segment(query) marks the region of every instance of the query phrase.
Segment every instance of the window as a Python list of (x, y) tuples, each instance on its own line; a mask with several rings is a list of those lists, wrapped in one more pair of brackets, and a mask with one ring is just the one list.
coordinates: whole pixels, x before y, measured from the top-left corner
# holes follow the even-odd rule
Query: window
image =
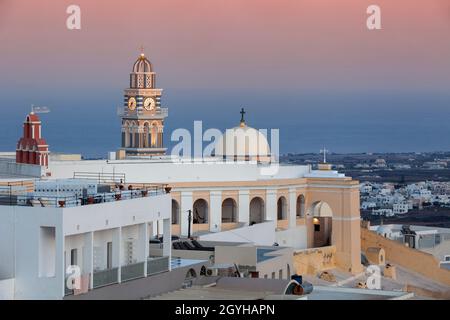
[(320, 224), (314, 224), (314, 231), (319, 232), (320, 232)]
[(272, 277), (270, 278), (275, 279), (275, 272), (272, 272)]
[(78, 265), (78, 261), (76, 260), (78, 260), (77, 249), (72, 249), (71, 251), (71, 255), (70, 262), (71, 260), (71, 265), (74, 266)]
[(107, 269), (111, 269), (112, 267), (112, 242), (108, 242), (107, 245)]

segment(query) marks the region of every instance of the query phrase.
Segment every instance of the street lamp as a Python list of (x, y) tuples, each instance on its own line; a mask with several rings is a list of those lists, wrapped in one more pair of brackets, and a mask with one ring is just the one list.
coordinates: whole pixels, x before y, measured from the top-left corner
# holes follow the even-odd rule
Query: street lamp
[(192, 214), (192, 210), (188, 210), (188, 239), (192, 238), (191, 237), (191, 228)]

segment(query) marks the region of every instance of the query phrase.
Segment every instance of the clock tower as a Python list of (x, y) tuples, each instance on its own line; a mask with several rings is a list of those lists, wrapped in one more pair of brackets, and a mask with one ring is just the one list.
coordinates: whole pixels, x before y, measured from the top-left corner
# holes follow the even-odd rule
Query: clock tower
[(144, 156), (165, 155), (166, 149), (163, 145), (163, 134), (164, 120), (168, 115), (168, 108), (161, 108), (161, 103), (162, 89), (156, 89), (156, 76), (151, 63), (142, 52), (133, 66), (129, 81), (129, 88), (124, 90), (124, 105), (119, 111), (122, 123), (122, 137), (121, 148), (118, 153), (118, 158), (123, 158), (129, 156)]

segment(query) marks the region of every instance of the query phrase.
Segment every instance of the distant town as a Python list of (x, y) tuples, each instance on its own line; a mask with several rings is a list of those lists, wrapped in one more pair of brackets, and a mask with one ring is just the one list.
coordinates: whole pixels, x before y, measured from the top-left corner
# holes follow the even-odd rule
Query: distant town
[[(387, 153), (331, 154), (327, 155), (327, 162), (331, 163), (333, 168), (361, 182), (360, 187), (361, 198), (360, 203), (362, 218), (370, 221), (375, 224), (385, 223), (408, 224), (417, 224), (426, 226), (445, 227), (450, 227), (450, 152), (431, 152), (429, 153)], [(309, 164), (315, 167), (324, 159), (322, 154), (287, 154), (279, 158), (281, 162), (295, 164)]]

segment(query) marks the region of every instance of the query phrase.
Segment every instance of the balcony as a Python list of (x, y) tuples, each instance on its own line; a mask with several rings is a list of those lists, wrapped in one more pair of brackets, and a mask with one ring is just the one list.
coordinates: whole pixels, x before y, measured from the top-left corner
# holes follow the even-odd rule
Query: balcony
[(142, 278), (145, 274), (144, 267), (145, 269), (145, 262), (137, 262), (139, 263), (135, 263), (124, 266), (121, 267), (121, 278), (122, 282), (140, 278)]
[[(141, 262), (125, 265), (120, 267), (120, 282), (119, 279), (119, 269), (118, 267), (95, 271), (93, 272), (92, 289), (95, 289), (107, 286), (137, 279), (169, 271), (169, 257), (164, 256), (162, 257), (149, 257), (147, 260), (147, 271), (145, 275), (145, 262)], [(65, 280), (65, 296), (75, 294), (72, 289), (67, 288), (67, 277)]]
[(159, 119), (164, 118), (168, 116), (168, 108), (156, 108), (156, 109), (152, 111), (148, 111), (144, 109), (138, 110), (137, 109), (132, 111), (127, 108), (123, 107), (118, 107), (117, 112), (118, 116), (121, 117), (136, 117), (150, 119)]
[(53, 195), (45, 195), (45, 193), (29, 193), (21, 195), (13, 194), (3, 194), (0, 198), (0, 205), (4, 205), (42, 207), (46, 207), (61, 208), (82, 206), (110, 202), (127, 200), (139, 198), (149, 197), (166, 194), (167, 190), (165, 185), (142, 186), (136, 187), (129, 185), (126, 191), (124, 186), (115, 187), (114, 191), (103, 193), (99, 193), (94, 195), (82, 196), (75, 194), (55, 196)]
[(110, 268), (112, 269), (107, 269), (99, 271), (94, 271), (93, 276), (93, 289), (113, 284), (118, 283), (118, 272), (119, 268)]
[(169, 257), (165, 256), (163, 257), (158, 257), (148, 258), (147, 263), (147, 276), (163, 272), (169, 271)]

